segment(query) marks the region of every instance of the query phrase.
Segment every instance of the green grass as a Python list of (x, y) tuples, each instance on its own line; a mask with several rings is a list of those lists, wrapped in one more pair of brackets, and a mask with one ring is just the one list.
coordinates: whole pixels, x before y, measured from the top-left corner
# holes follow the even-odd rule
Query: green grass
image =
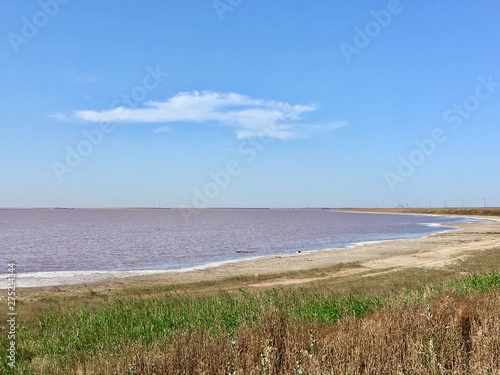
[[(444, 293), (472, 294), (500, 288), (500, 272), (492, 272), (484, 274), (472, 275), (446, 283), (377, 296), (359, 293), (353, 294), (339, 294), (329, 288), (313, 287), (297, 289), (274, 289), (259, 291), (222, 292), (215, 296), (195, 297), (171, 293), (161, 298), (114, 300), (92, 307), (86, 307), (70, 310), (60, 307), (43, 311), (36, 322), (18, 326), (17, 355), (18, 373), (23, 373), (22, 368), (27, 367), (33, 358), (57, 358), (63, 362), (69, 354), (87, 356), (100, 352), (113, 352), (130, 345), (137, 344), (147, 347), (164, 338), (172, 338), (179, 332), (191, 331), (196, 332), (201, 331), (214, 335), (222, 334), (230, 336), (242, 326), (257, 326), (269, 311), (274, 311), (290, 324), (334, 324), (348, 317), (362, 318), (377, 309), (399, 306), (409, 303), (427, 303), (431, 298)], [(0, 369), (6, 373), (6, 363)]]
[(476, 275), (470, 275), (462, 279), (457, 279), (449, 283), (448, 287), (458, 293), (466, 295), (476, 292), (487, 292), (494, 288), (500, 288), (500, 272), (493, 272), (488, 274)]
[(193, 299), (188, 296), (167, 296), (161, 299), (116, 301), (97, 308), (83, 308), (65, 313), (53, 309), (46, 312), (36, 327), (25, 327), (24, 331), (34, 345), (31, 350), (20, 350), (20, 356), (28, 359), (35, 355), (39, 356), (52, 355), (64, 357), (70, 352), (92, 354), (97, 351), (118, 349), (125, 345), (138, 342), (146, 346), (160, 338), (173, 336), (177, 331), (198, 330), (231, 334), (243, 324), (256, 324), (262, 313), (272, 307), (277, 308), (280, 314), (294, 321), (327, 323), (340, 321), (344, 316), (362, 317), (376, 308), (383, 306), (381, 299), (356, 295), (340, 296), (312, 293), (308, 291), (294, 292), (275, 289), (258, 293), (241, 292), (234, 296), (224, 292), (215, 297)]

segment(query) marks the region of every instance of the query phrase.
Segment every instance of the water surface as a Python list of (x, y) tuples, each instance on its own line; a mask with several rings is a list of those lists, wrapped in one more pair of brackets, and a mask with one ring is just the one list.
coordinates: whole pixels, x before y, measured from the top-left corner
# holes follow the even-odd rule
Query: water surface
[[(0, 257), (5, 265), (12, 260), (17, 264), (17, 272), (100, 271), (135, 270), (173, 270), (203, 266), (209, 264), (260, 256), (291, 254), (297, 250), (306, 251), (346, 247), (363, 242), (427, 236), (451, 228), (436, 225), (443, 222), (450, 223), (465, 220), (454, 217), (336, 212), (329, 210), (274, 210), (240, 209), (216, 210), (136, 209), (91, 209), (87, 210), (37, 209), (33, 210), (0, 210)], [(0, 273), (6, 273), (6, 266), (0, 268)]]

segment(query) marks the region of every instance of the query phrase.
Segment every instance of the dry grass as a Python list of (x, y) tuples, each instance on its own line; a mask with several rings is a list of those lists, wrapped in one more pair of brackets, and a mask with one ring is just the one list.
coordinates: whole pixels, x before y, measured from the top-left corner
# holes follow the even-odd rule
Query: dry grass
[(378, 311), (363, 319), (350, 318), (337, 325), (294, 324), (280, 310), (279, 306), (271, 308), (262, 315), (257, 323), (243, 326), (232, 336), (214, 335), (201, 331), (178, 332), (172, 340), (163, 340), (146, 349), (139, 344), (128, 347), (114, 354), (101, 353), (89, 358), (71, 354), (66, 368), (59, 368), (55, 363), (40, 360), (35, 369), (36, 373), (65, 374), (69, 372), (78, 374), (288, 374), (500, 374), (500, 322), (497, 315), (500, 310), (500, 299), (497, 291), (466, 297), (447, 295), (434, 299), (429, 306), (413, 304), (409, 306)]
[(454, 279), (446, 283), (388, 293), (383, 296), (343, 294), (320, 286), (296, 290), (287, 288), (262, 291), (241, 290), (237, 295), (222, 293), (217, 296), (197, 297), (177, 294), (149, 300), (120, 300), (87, 309), (74, 310), (61, 307), (56, 311), (40, 313), (38, 323), (19, 326), (18, 374), (307, 374), (500, 374), (500, 320), (497, 315), (500, 308), (500, 272), (493, 272)]

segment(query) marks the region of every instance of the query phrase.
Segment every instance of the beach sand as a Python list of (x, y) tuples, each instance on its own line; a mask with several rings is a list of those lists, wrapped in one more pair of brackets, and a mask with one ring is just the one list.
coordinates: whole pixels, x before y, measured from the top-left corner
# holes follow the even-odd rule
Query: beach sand
[[(90, 275), (85, 279), (80, 280), (77, 285), (51, 286), (32, 288), (42, 293), (51, 291), (87, 289), (103, 289), (124, 288), (128, 286), (152, 284), (177, 284), (203, 282), (239, 277), (247, 278), (239, 284), (246, 287), (267, 287), (277, 285), (297, 284), (318, 281), (325, 279), (393, 271), (408, 267), (439, 268), (464, 259), (473, 254), (484, 250), (500, 248), (500, 219), (496, 217), (481, 217), (476, 218), (492, 220), (481, 222), (447, 224), (459, 229), (433, 235), (423, 238), (408, 239), (369, 243), (351, 248), (325, 250), (280, 256), (266, 257), (227, 263), (218, 266), (182, 272), (170, 271), (153, 271), (129, 273), (103, 273), (98, 281)], [(355, 267), (348, 267), (334, 271), (330, 271), (317, 277), (286, 276), (289, 272), (331, 268), (336, 265), (357, 263)], [(61, 279), (56, 284), (71, 284), (75, 279), (69, 274), (67, 280)], [(272, 279), (259, 280), (266, 276), (273, 275)]]

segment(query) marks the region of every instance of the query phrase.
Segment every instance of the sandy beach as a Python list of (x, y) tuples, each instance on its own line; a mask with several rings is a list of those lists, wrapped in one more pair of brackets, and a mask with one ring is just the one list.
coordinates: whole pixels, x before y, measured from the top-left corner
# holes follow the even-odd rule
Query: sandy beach
[[(65, 277), (51, 278), (37, 281), (43, 286), (35, 289), (39, 292), (54, 290), (54, 285), (59, 290), (66, 290), (111, 288), (147, 284), (174, 284), (191, 283), (238, 277), (248, 277), (240, 286), (253, 287), (261, 287), (312, 282), (325, 279), (367, 274), (373, 275), (382, 272), (389, 272), (407, 267), (439, 268), (460, 260), (476, 252), (500, 247), (500, 218), (480, 216), (475, 218), (491, 220), (479, 222), (451, 224), (458, 229), (422, 238), (398, 240), (368, 243), (351, 248), (323, 250), (319, 251), (237, 261), (216, 266), (188, 271), (93, 272), (77, 275), (69, 273)], [(323, 274), (319, 277), (287, 277), (286, 273), (330, 268), (336, 265), (353, 263), (357, 266)], [(24, 278), (20, 274), (19, 287), (31, 288), (37, 285), (33, 276), (23, 286)], [(269, 280), (269, 274), (274, 276)], [(267, 280), (261, 280), (265, 275)]]

